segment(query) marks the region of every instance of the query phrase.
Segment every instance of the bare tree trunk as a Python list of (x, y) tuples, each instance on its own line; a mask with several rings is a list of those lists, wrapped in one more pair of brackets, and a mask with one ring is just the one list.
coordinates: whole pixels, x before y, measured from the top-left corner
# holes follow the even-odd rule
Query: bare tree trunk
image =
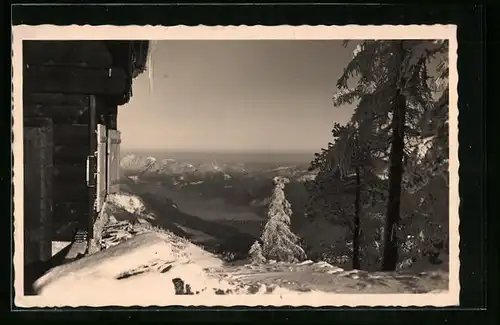
[(355, 202), (354, 228), (353, 231), (353, 248), (352, 263), (353, 269), (360, 269), (359, 246), (360, 224), (360, 193), (361, 189), (360, 174), (360, 169), (357, 164), (355, 168), (356, 179)]
[[(390, 158), (389, 181), (389, 194), (386, 218), (386, 225), (384, 233), (384, 249), (382, 267), (383, 271), (392, 271), (396, 269), (398, 261), (398, 240), (396, 232), (400, 218), (401, 185), (403, 170), (404, 136), (406, 108), (406, 98), (401, 92), (398, 86), (398, 81), (401, 71), (399, 71), (394, 74), (396, 78), (393, 82), (396, 91), (393, 106), (393, 113), (391, 129), (392, 129), (392, 136)], [(396, 49), (395, 54), (398, 61), (394, 68), (399, 70), (404, 59), (404, 55), (403, 41), (400, 41), (395, 44)]]
[(402, 182), (403, 166), (404, 132), (406, 105), (406, 98), (397, 91), (394, 106), (392, 125), (392, 142), (390, 158), (389, 183), (389, 195), (387, 211), (384, 244), (384, 250), (382, 268), (385, 271), (391, 271), (396, 269), (398, 258), (398, 245), (396, 231), (400, 218), (401, 180)]

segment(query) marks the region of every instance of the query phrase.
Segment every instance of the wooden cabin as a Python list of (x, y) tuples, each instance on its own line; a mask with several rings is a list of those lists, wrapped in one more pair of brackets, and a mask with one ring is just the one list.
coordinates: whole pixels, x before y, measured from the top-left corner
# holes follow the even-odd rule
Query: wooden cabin
[(76, 237), (86, 247), (93, 235), (93, 226), (97, 216), (103, 205), (107, 194), (118, 191), (118, 176), (120, 133), (117, 129), (118, 107), (128, 102), (132, 94), (133, 78), (145, 71), (149, 42), (145, 41), (23, 41), (23, 97), (24, 143), (24, 254), (25, 265), (52, 257), (52, 241), (71, 241)]

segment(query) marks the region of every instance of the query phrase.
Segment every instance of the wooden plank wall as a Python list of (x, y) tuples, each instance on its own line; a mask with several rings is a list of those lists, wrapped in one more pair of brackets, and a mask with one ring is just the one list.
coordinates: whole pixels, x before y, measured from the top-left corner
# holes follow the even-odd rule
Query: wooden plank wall
[[(124, 41), (119, 43), (115, 51), (110, 50), (114, 43), (96, 41), (23, 41), (23, 116), (25, 120), (35, 118), (50, 118), (53, 124), (52, 131), (52, 140), (52, 166), (47, 172), (46, 178), (50, 179), (52, 191), (52, 240), (65, 241), (71, 240), (76, 229), (87, 230), (92, 237), (92, 225), (98, 212), (102, 207), (107, 190), (118, 190), (107, 182), (115, 177), (114, 158), (108, 158), (108, 151), (115, 152), (118, 160), (118, 145), (113, 142), (112, 148), (107, 148), (108, 140), (106, 127), (100, 126), (98, 131), (97, 123), (106, 124), (111, 129), (116, 128), (116, 105), (128, 98), (131, 77), (128, 71), (130, 58), (130, 44)], [(27, 153), (26, 160), (30, 166), (39, 164), (40, 157)], [(103, 122), (101, 118), (109, 109), (115, 113), (114, 119)], [(26, 187), (30, 187), (40, 176), (30, 174)], [(27, 150), (35, 151), (35, 146), (41, 146), (40, 141), (50, 142), (47, 138), (33, 143)], [(33, 131), (29, 131), (27, 135), (33, 138)], [(32, 197), (37, 197), (41, 194), (34, 193)], [(25, 200), (30, 202), (27, 193)]]
[(90, 214), (88, 201), (91, 199), (87, 184), (87, 168), (86, 161), (91, 149), (88, 140), (89, 129), (87, 124), (71, 124), (67, 125), (59, 125), (55, 127), (55, 137), (56, 149), (54, 154), (55, 158), (54, 179), (55, 190), (54, 195), (55, 206), (54, 213), (54, 240), (70, 240), (74, 232), (77, 228), (84, 228)]
[(51, 236), (52, 194), (53, 185), (52, 180), (53, 156), (53, 140), (54, 136), (52, 123), (51, 119), (26, 119), (24, 130), (24, 247), (24, 265), (39, 261), (44, 261), (50, 258), (52, 253)]
[(24, 121), (43, 116), (50, 117), (53, 123), (53, 165), (52, 172), (53, 182), (52, 235), (54, 240), (66, 241), (71, 240), (75, 230), (88, 220), (90, 195), (86, 182), (86, 160), (91, 150), (89, 140), (89, 96), (80, 94), (46, 93), (24, 93)]

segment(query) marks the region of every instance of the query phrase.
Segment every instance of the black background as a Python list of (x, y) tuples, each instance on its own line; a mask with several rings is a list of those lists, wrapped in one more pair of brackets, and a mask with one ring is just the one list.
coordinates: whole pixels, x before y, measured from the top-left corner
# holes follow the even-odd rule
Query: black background
[[(394, 24), (458, 24), (459, 121), (460, 197), (460, 258), (461, 306), (450, 308), (328, 308), (323, 309), (293, 308), (221, 308), (217, 310), (206, 308), (185, 308), (179, 307), (159, 308), (142, 308), (136, 311), (114, 308), (104, 308), (99, 311), (82, 308), (67, 310), (43, 309), (23, 311), (14, 306), (11, 280), (5, 292), (11, 292), (10, 315), (11, 320), (70, 320), (107, 321), (112, 319), (175, 322), (193, 321), (210, 322), (264, 322), (268, 321), (359, 324), (471, 323), (497, 323), (498, 289), (498, 251), (496, 242), (498, 225), (491, 203), (498, 199), (493, 193), (494, 166), (493, 159), (498, 157), (491, 151), (495, 146), (494, 127), (486, 127), (493, 124), (493, 114), (500, 109), (499, 105), (492, 109), (492, 98), (486, 102), (486, 89), (494, 90), (495, 78), (486, 78), (486, 73), (493, 71), (499, 56), (488, 56), (488, 70), (485, 65), (487, 45), (498, 46), (498, 37), (488, 28), (489, 42), (485, 42), (486, 21), (500, 19), (490, 11), (479, 5), (446, 5), (442, 4), (388, 5), (302, 5), (298, 4), (268, 5), (247, 4), (241, 5), (191, 5), (185, 4), (145, 5), (78, 5), (12, 5), (12, 25), (26, 24), (89, 25), (270, 25), (324, 25), (371, 24), (375, 25)], [(12, 242), (12, 222), (4, 227), (7, 233), (3, 238), (10, 238), (4, 247), (9, 247)], [(11, 166), (10, 155), (4, 154), (2, 161), (6, 167)], [(1, 168), (1, 180), (7, 180), (11, 176), (5, 172), (10, 168)], [(3, 116), (5, 121), (11, 121), (10, 110), (5, 108)], [(6, 58), (11, 59), (11, 47), (5, 44)], [(11, 267), (12, 255), (8, 255), (9, 274), (13, 272)], [(6, 144), (11, 148), (11, 131), (8, 139), (5, 135)], [(490, 150), (486, 156), (487, 135)], [(11, 182), (4, 188), (10, 192)], [(3, 220), (9, 220), (5, 212)]]

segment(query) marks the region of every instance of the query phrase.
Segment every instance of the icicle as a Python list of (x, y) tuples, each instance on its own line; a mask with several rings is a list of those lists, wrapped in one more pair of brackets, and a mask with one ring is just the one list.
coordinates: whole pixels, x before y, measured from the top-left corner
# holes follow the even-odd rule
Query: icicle
[(153, 41), (150, 41), (148, 54), (147, 63), (147, 67), (149, 83), (149, 90), (151, 95), (153, 91), (154, 84), (153, 80), (154, 80), (153, 56), (153, 52), (154, 48), (155, 47), (157, 42), (156, 40), (151, 40)]

